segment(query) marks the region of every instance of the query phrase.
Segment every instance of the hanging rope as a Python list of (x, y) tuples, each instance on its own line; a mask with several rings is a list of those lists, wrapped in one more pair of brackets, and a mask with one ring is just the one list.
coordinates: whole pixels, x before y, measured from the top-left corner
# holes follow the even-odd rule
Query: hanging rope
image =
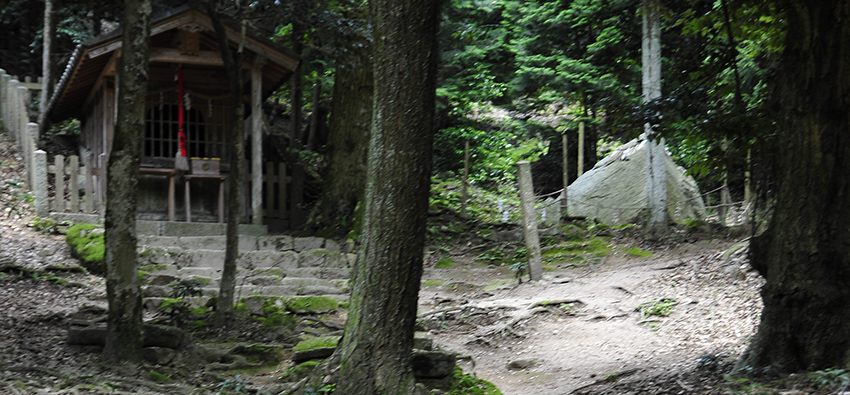
[(176, 73), (178, 96), (178, 139), (181, 156), (186, 157), (188, 156), (187, 151), (187, 137), (184, 128), (184, 102), (183, 79), (182, 69), (179, 65), (176, 70), (177, 74)]

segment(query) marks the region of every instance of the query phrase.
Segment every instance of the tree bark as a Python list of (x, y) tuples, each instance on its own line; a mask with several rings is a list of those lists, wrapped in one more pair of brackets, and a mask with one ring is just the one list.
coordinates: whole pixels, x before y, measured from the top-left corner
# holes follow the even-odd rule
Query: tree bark
[(233, 312), (238, 251), (238, 227), (241, 216), (241, 188), (244, 171), (243, 164), (245, 156), (244, 147), (244, 109), (242, 99), (243, 92), (242, 75), (242, 51), (233, 52), (229, 46), (224, 26), (218, 11), (215, 7), (216, 1), (210, 0), (208, 4), (208, 10), (213, 23), (229, 83), (230, 95), (230, 105), (233, 112), (231, 119), (230, 132), (226, 134), (229, 150), (229, 172), (227, 180), (227, 203), (226, 246), (223, 270), (216, 310), (216, 325), (223, 327), (229, 325), (232, 319)]
[[(667, 194), (666, 168), (665, 164), (666, 156), (663, 138), (652, 136), (653, 131), (651, 126), (648, 122), (645, 126), (645, 133), (647, 137), (647, 196), (650, 213), (645, 230), (648, 236), (652, 238), (664, 236), (668, 231)], [(660, 31), (660, 5), (658, 0), (643, 0), (642, 10), (643, 16), (642, 61), (642, 86), (644, 103), (661, 98), (661, 54)]]
[(345, 394), (414, 394), (416, 390), (411, 363), (411, 356), (419, 287), (421, 278), (432, 161), (436, 91), (437, 34), (439, 23), (439, 0), (374, 0), (370, 5), (373, 17), (374, 57), (374, 79), (375, 83), (373, 125), (369, 148), (363, 245), (352, 275), (353, 282), (350, 309), (340, 350), (341, 360), (337, 392)]
[(355, 209), (358, 203), (363, 201), (366, 181), (366, 162), (369, 139), (369, 130), (372, 120), (373, 76), (371, 57), (372, 48), (364, 38), (363, 42), (353, 43), (350, 55), (339, 61), (335, 74), (332, 110), (330, 118), (330, 136), (328, 157), (329, 165), (323, 177), (322, 194), (312, 212), (307, 227), (317, 230), (331, 229), (336, 235), (344, 235), (355, 227), (354, 221), (363, 221), (354, 217)]
[(798, 0), (789, 2), (786, 44), (781, 65), (776, 77), (772, 96), (778, 128), (776, 143), (779, 155), (777, 160), (778, 188), (774, 215), (768, 230), (751, 242), (751, 263), (767, 280), (761, 292), (764, 308), (756, 336), (737, 366), (739, 370), (774, 373), (847, 366), (850, 361), (850, 244), (850, 207), (847, 203), (850, 193), (850, 135), (846, 132), (850, 126), (850, 45), (850, 0), (810, 1)]
[(105, 253), (108, 308), (107, 332), (102, 356), (109, 361), (140, 361), (142, 346), (142, 300), (137, 271), (136, 202), (140, 156), (140, 137), (144, 132), (144, 115), (148, 78), (148, 56), (149, 50), (151, 7), (150, 0), (126, 0), (122, 23), (122, 54), (118, 66), (119, 91), (118, 100), (118, 121), (115, 127), (112, 150), (108, 162), (107, 200), (105, 220)]
[(45, 110), (50, 99), (52, 84), (52, 74), (53, 62), (51, 61), (52, 55), (52, 46), (54, 35), (53, 0), (45, 0), (43, 39), (42, 70), (42, 88), (40, 96), (40, 105), (38, 122), (40, 130), (38, 134), (43, 135), (46, 130), (46, 123)]

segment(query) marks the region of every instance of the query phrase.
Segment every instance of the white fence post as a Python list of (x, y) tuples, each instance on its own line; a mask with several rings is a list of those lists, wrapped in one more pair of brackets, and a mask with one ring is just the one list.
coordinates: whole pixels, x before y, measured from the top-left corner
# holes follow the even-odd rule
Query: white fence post
[(7, 87), (7, 94), (9, 98), (8, 115), (8, 119), (6, 123), (6, 128), (14, 135), (16, 143), (20, 145), (21, 141), (19, 130), (20, 124), (18, 120), (19, 105), (18, 104), (18, 92), (17, 88), (20, 83), (15, 79), (11, 79)]
[(27, 122), (25, 127), (22, 140), (21, 150), (24, 157), (28, 183), (32, 187), (35, 181), (34, 168), (34, 152), (36, 149), (36, 144), (39, 127), (37, 123)]
[(48, 185), (48, 180), (47, 173), (48, 169), (47, 162), (47, 155), (45, 151), (41, 150), (34, 151), (34, 175), (33, 189), (35, 200), (35, 208), (36, 216), (41, 217), (45, 217), (49, 215)]
[(6, 94), (6, 88), (8, 84), (9, 79), (7, 74), (4, 69), (0, 69), (0, 116), (3, 120), (4, 124), (8, 121), (6, 114), (7, 101)]

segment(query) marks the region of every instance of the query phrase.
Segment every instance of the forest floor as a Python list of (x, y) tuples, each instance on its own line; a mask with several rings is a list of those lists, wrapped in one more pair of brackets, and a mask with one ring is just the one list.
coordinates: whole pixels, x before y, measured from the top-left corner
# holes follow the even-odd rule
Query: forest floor
[[(463, 369), (493, 383), (506, 395), (533, 394), (776, 394), (839, 393), (830, 388), (813, 390), (811, 376), (801, 375), (762, 381), (724, 378), (756, 329), (761, 308), (758, 292), (763, 280), (747, 266), (745, 248), (738, 248), (743, 237), (731, 238), (718, 234), (676, 237), (654, 244), (617, 231), (606, 238), (607, 252), (602, 259), (587, 259), (582, 264), (550, 257), (542, 281), (518, 283), (509, 265), (482, 264), (480, 247), (462, 243), (429, 251), (420, 297), (420, 320), (437, 346), (459, 354)], [(77, 267), (61, 235), (46, 234), (33, 228), (31, 208), (18, 188), (23, 174), (9, 142), (4, 135), (0, 142), (0, 230), (0, 394), (160, 394), (213, 392), (223, 378), (204, 369), (173, 367), (174, 380), (163, 384), (149, 373), (155, 366), (107, 365), (95, 348), (65, 345), (71, 315), (84, 305), (106, 306), (104, 278), (68, 268)], [(257, 394), (274, 393), (274, 380), (285, 369), (245, 374)]]

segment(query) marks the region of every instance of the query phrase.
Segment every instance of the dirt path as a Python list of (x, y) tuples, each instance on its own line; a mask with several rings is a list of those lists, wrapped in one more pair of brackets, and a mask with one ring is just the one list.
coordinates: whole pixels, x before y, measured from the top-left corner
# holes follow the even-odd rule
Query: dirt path
[[(420, 296), (420, 313), (426, 319), (431, 337), (444, 348), (471, 357), (474, 366), (467, 361), (465, 368), (496, 384), (504, 394), (565, 394), (594, 383), (655, 376), (694, 368), (697, 364), (735, 357), (745, 349), (747, 337), (754, 333), (761, 307), (758, 292), (761, 282), (754, 273), (742, 270), (743, 253), (724, 260), (720, 254), (734, 244), (729, 241), (710, 241), (681, 246), (648, 258), (613, 256), (598, 267), (548, 271), (541, 282), (517, 285), (506, 268), (480, 266), (443, 269), (426, 269), (424, 286)], [(668, 317), (646, 316), (635, 309), (639, 304), (671, 299), (676, 303)]]

